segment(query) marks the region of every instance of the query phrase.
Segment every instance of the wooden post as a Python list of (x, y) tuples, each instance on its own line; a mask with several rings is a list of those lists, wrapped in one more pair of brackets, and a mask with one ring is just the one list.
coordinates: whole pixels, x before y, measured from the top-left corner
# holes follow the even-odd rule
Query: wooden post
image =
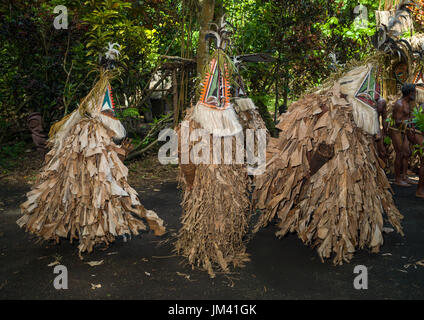
[(186, 84), (185, 77), (185, 70), (184, 65), (180, 70), (180, 88), (178, 98), (178, 112), (180, 112), (183, 110), (185, 99), (185, 82)]
[(275, 83), (275, 103), (274, 118), (274, 122), (276, 125), (277, 121), (277, 117), (279, 102), (279, 92), (278, 88), (279, 82), (279, 68), (277, 68), (277, 77)]

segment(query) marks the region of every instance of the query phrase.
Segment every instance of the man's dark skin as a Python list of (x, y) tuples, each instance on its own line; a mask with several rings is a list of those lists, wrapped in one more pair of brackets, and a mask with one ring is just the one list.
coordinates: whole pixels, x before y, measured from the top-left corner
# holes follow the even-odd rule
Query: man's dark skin
[(396, 154), (395, 165), (394, 163), (395, 171), (395, 184), (400, 186), (409, 187), (412, 185), (408, 183), (407, 176), (408, 164), (410, 156), (411, 156), (410, 143), (407, 137), (406, 130), (407, 127), (412, 118), (412, 111), (416, 96), (416, 90), (414, 85), (409, 84), (405, 84), (402, 88), (403, 97), (397, 100), (393, 108), (393, 112), (394, 128), (390, 128), (389, 132)]
[[(388, 131), (388, 124), (386, 120), (387, 119), (387, 115), (386, 100), (380, 97), (379, 96), (376, 100), (376, 108), (378, 115), (379, 123), (379, 127), (383, 126), (383, 130), (376, 134), (375, 139), (376, 144), (379, 157), (383, 160), (386, 161), (387, 157), (387, 152), (386, 148), (384, 144), (384, 139), (386, 135), (387, 137)], [(380, 120), (380, 116), (381, 118), (381, 123)]]

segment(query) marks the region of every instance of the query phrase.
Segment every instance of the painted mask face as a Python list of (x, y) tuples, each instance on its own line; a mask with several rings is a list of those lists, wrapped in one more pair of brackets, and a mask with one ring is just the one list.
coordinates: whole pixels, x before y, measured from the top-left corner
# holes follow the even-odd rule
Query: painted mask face
[(126, 131), (119, 119), (117, 117), (115, 111), (115, 106), (112, 94), (112, 90), (110, 84), (108, 84), (105, 91), (104, 96), (100, 99), (101, 103), (97, 107), (97, 112), (93, 116), (97, 117), (103, 124), (106, 127), (111, 130), (115, 133), (113, 139), (116, 144), (120, 144), (126, 136)]
[(205, 78), (203, 82), (203, 87), (200, 99), (201, 103), (209, 107), (221, 110), (227, 109), (230, 105), (230, 90), (227, 71), (225, 67), (225, 74), (222, 74), (218, 67), (217, 62), (214, 58), (210, 64), (210, 72), (206, 74)]
[(365, 77), (360, 87), (356, 93), (354, 97), (367, 105), (371, 107), (375, 107), (376, 105), (375, 101), (377, 100), (381, 93), (380, 85), (378, 81), (378, 71), (376, 67), (372, 67)]
[(101, 110), (100, 110), (102, 114), (110, 117), (114, 119), (117, 119), (115, 111), (115, 107), (112, 94), (111, 86), (109, 84), (106, 89), (105, 93), (101, 106)]

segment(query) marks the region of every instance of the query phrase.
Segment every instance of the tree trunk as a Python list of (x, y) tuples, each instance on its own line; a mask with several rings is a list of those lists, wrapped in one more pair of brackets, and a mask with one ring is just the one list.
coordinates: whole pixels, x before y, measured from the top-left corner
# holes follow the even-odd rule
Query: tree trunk
[(205, 39), (206, 32), (209, 30), (209, 23), (212, 22), (214, 14), (215, 0), (203, 0), (201, 3), (202, 8), (200, 18), (200, 31), (198, 44), (197, 55), (197, 71), (200, 75), (206, 63), (207, 63), (208, 54), (207, 49), (207, 43)]
[(172, 75), (172, 82), (173, 94), (174, 120), (174, 129), (178, 123), (179, 117), (179, 103), (178, 90), (177, 71), (178, 70), (174, 69)]

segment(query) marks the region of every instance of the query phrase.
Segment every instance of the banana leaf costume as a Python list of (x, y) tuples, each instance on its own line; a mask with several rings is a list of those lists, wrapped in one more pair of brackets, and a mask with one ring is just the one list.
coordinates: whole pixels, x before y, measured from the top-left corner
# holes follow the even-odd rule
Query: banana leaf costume
[(334, 265), (350, 261), (356, 249), (368, 248), (373, 252), (378, 252), (383, 242), (383, 220), (384, 214), (397, 232), (403, 235), (401, 224), (402, 216), (396, 207), (392, 197), (392, 190), (381, 165), (373, 141), (373, 136), (378, 128), (378, 119), (364, 102), (364, 83), (369, 84), (369, 78), (374, 68), (371, 63), (354, 67), (338, 79), (331, 81), (323, 88), (305, 96), (291, 105), (288, 112), (280, 116), (278, 127), (281, 131), (278, 139), (272, 139), (268, 145), (267, 172), (256, 179), (256, 189), (254, 195), (255, 207), (261, 210), (263, 214), (254, 231), (266, 226), (275, 216), (279, 219), (277, 236), (281, 237), (293, 231), (306, 244), (317, 248), (318, 255), (323, 260), (333, 256)]
[[(206, 67), (201, 88), (200, 98), (195, 106), (188, 111), (184, 120), (178, 128), (181, 142), (185, 140), (184, 135), (189, 136), (197, 129), (206, 130), (209, 141), (210, 163), (193, 163), (191, 158), (188, 163), (181, 160), (196, 149), (196, 142), (189, 142), (188, 146), (180, 148), (180, 175), (183, 192), (181, 227), (176, 244), (176, 252), (187, 258), (192, 267), (197, 266), (208, 272), (210, 276), (214, 278), (216, 270), (229, 273), (230, 266), (239, 267), (244, 265), (249, 260), (245, 244), (250, 218), (250, 204), (248, 193), (250, 182), (246, 164), (235, 161), (235, 152), (238, 135), (248, 128), (253, 129), (266, 129), (265, 125), (251, 100), (247, 98), (231, 98), (230, 83), (234, 70), (231, 60), (224, 52), (226, 44), (224, 18), (216, 32), (211, 32), (217, 39), (217, 47)], [(226, 151), (224, 145), (227, 138), (232, 146), (230, 156), (233, 160), (231, 164), (226, 164), (222, 161), (218, 163), (212, 160), (213, 149), (221, 149), (222, 156)]]
[(42, 239), (58, 242), (60, 238), (68, 238), (71, 242), (76, 239), (79, 243), (78, 248), (80, 254), (86, 251), (91, 252), (96, 244), (109, 244), (118, 236), (127, 237), (147, 229), (143, 219), (158, 236), (165, 232), (163, 222), (154, 211), (146, 210), (140, 202), (137, 193), (127, 182), (128, 170), (122, 161), (126, 154), (126, 149), (114, 142), (125, 137), (125, 130), (115, 114), (110, 81), (113, 71), (102, 69), (99, 79), (87, 96), (83, 99), (76, 110), (54, 125), (50, 131), (49, 145), (51, 149), (46, 156), (44, 165), (33, 188), (27, 195), (27, 201), (21, 205), (22, 216), (17, 222), (20, 227)]

